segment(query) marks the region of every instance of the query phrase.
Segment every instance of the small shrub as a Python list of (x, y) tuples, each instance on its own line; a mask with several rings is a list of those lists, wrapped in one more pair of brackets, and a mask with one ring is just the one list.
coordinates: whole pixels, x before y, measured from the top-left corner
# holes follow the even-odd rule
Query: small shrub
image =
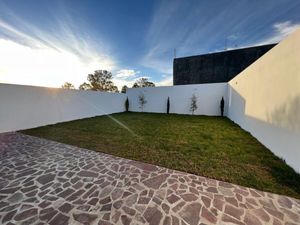
[(139, 105), (139, 107), (143, 113), (143, 111), (144, 107), (147, 102), (147, 101), (144, 94), (143, 93), (139, 93), (141, 94), (138, 96), (139, 102), (140, 107)]
[(167, 103), (167, 114), (169, 114), (170, 108), (170, 98), (168, 96)]
[(221, 115), (223, 118), (224, 110), (225, 102), (223, 96), (220, 102), (220, 105)]
[(125, 103), (125, 111), (128, 112), (129, 110), (129, 100), (127, 96)]
[(191, 98), (190, 112), (191, 110), (193, 116), (194, 113), (197, 109), (198, 108), (197, 103), (197, 98), (194, 93)]

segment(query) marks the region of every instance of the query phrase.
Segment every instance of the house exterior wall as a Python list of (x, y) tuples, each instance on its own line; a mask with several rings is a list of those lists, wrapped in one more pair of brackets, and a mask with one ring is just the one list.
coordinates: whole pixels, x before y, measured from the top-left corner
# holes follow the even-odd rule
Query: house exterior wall
[(198, 108), (194, 114), (199, 115), (208, 115), (215, 116), (220, 115), (220, 103), (222, 96), (225, 98), (225, 104), (227, 101), (227, 83), (219, 83), (217, 84), (184, 85), (179, 86), (159, 87), (137, 88), (132, 88), (127, 90), (127, 94), (129, 99), (130, 107), (130, 111), (135, 111), (140, 112), (141, 110), (138, 97), (142, 93), (143, 93), (147, 102), (143, 110), (144, 112), (166, 113), (167, 107), (167, 98), (170, 97), (170, 113), (185, 114), (191, 114), (190, 109), (191, 102), (191, 98), (194, 93), (197, 98), (197, 102)]
[(49, 88), (17, 85), (5, 84), (0, 84), (0, 132), (5, 132), (36, 127), (49, 124), (95, 116), (120, 112), (124, 112), (124, 102), (126, 98), (126, 94), (112, 93), (107, 93), (92, 91), (66, 90), (55, 88)]
[(300, 29), (279, 44), (229, 82), (229, 94), (228, 117), (250, 133), (273, 152), (277, 155), (285, 159), (287, 163), (300, 173)]

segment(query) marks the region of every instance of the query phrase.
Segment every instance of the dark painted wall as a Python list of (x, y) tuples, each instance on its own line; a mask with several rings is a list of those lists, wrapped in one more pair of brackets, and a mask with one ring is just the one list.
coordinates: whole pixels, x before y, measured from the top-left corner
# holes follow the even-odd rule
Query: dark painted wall
[(210, 83), (227, 82), (237, 75), (255, 61), (272, 48), (277, 44), (272, 44), (268, 45), (240, 49), (208, 54), (174, 59), (173, 66), (173, 81), (174, 85), (195, 84), (206, 83)]

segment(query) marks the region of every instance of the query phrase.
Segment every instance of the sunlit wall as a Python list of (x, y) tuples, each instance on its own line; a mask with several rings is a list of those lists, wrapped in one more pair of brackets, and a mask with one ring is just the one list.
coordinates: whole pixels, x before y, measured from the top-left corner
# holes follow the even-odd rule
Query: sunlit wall
[(229, 105), (228, 114), (229, 118), (241, 125), (244, 129), (249, 131), (265, 145), (277, 155), (283, 158), (300, 173), (300, 30), (298, 30), (267, 53), (229, 82)]

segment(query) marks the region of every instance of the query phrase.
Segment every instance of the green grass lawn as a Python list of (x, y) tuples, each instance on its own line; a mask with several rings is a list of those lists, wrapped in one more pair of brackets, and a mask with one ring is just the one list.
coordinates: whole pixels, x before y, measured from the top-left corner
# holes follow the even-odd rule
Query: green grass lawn
[(300, 198), (300, 175), (294, 172), (284, 161), (277, 157), (248, 133), (228, 119), (219, 117), (157, 114), (149, 113), (122, 113), (109, 116), (102, 116), (62, 123), (21, 131), (23, 133), (102, 152), (130, 159), (141, 161), (212, 178), (262, 190)]

